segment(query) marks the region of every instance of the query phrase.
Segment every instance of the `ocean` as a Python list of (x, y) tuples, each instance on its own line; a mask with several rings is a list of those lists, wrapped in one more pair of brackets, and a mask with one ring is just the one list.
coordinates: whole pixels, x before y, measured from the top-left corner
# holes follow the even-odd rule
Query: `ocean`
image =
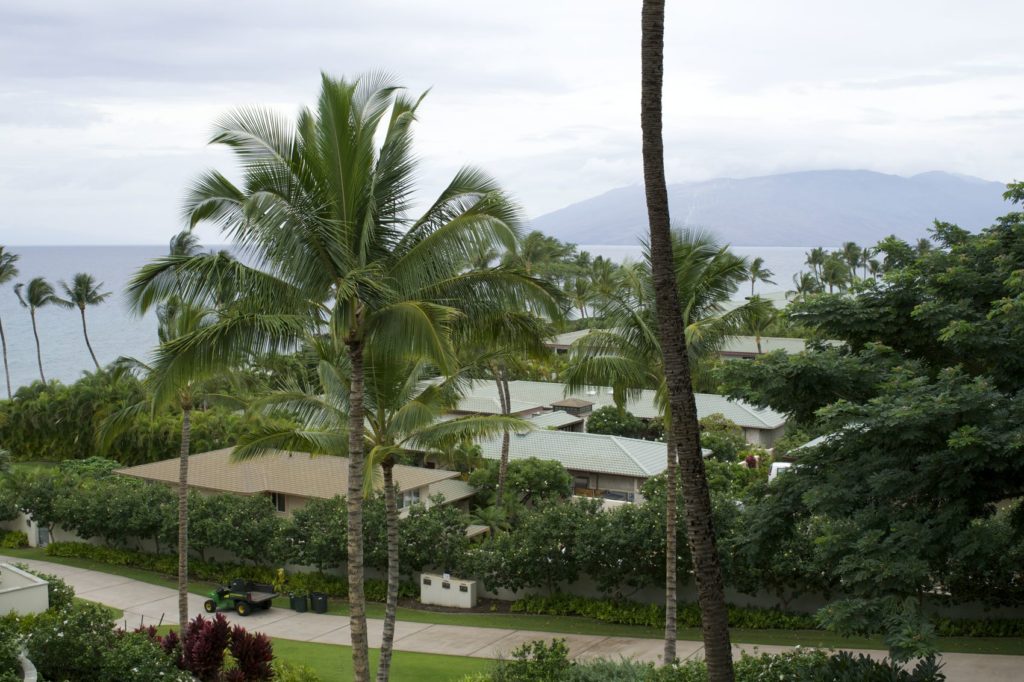
[[(121, 356), (132, 356), (145, 359), (157, 343), (155, 314), (136, 317), (129, 310), (124, 299), (124, 288), (133, 273), (149, 260), (166, 253), (166, 246), (148, 246), (33, 246), (9, 247), (10, 251), (19, 255), (19, 275), (14, 281), (27, 282), (35, 276), (44, 276), (56, 287), (59, 280), (70, 281), (76, 272), (88, 272), (104, 284), (104, 290), (114, 293), (105, 303), (88, 309), (86, 313), (90, 340), (102, 366)], [(94, 368), (83, 340), (79, 312), (48, 305), (37, 312), (43, 366), (47, 379), (68, 383), (77, 380), (84, 372)], [(12, 282), (0, 289), (0, 315), (7, 338), (12, 386), (26, 385), (39, 378), (29, 311), (20, 306), (14, 294)], [(810, 247), (738, 247), (732, 249), (739, 255), (764, 258), (766, 267), (774, 272), (775, 285), (757, 284), (756, 293), (791, 289), (793, 275), (804, 268), (805, 254)], [(638, 260), (641, 256), (640, 245), (581, 245), (579, 249), (620, 262), (627, 259)], [(741, 287), (736, 297), (749, 295), (749, 287)]]

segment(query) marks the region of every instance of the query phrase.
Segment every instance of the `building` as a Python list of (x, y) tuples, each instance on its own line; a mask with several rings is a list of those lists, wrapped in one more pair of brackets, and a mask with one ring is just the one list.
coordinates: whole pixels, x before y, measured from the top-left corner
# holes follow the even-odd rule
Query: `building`
[[(593, 387), (567, 394), (565, 384), (553, 382), (510, 381), (509, 390), (514, 415), (535, 419), (554, 419), (551, 415), (560, 411), (583, 420), (596, 408), (615, 405), (611, 389), (607, 387)], [(785, 434), (786, 416), (771, 409), (757, 407), (716, 394), (696, 393), (697, 417), (702, 418), (718, 413), (735, 423), (743, 430), (746, 440), (753, 445), (769, 448)], [(496, 386), (490, 382), (476, 382), (455, 409), (458, 414), (500, 414)], [(643, 390), (638, 397), (627, 402), (626, 409), (639, 418), (647, 420), (660, 418), (654, 390)]]
[[(188, 486), (201, 492), (269, 496), (279, 513), (290, 514), (306, 505), (311, 498), (329, 498), (347, 495), (349, 459), (344, 457), (313, 456), (308, 453), (278, 451), (264, 456), (238, 461), (231, 461), (232, 447), (193, 455), (189, 459)], [(476, 490), (458, 478), (459, 472), (400, 465), (395, 465), (394, 478), (401, 495), (399, 504), (404, 508), (418, 501), (429, 506), (431, 497), (442, 493), (446, 503), (466, 503)], [(179, 459), (174, 458), (116, 470), (118, 474), (177, 486)]]
[[(807, 340), (800, 338), (776, 337), (761, 337), (760, 342), (761, 349), (758, 353), (758, 339), (753, 336), (731, 336), (726, 338), (719, 354), (723, 359), (754, 359), (760, 355), (781, 350), (787, 354), (797, 354), (805, 351), (807, 347)], [(544, 345), (559, 354), (567, 354), (571, 346), (574, 342), (590, 333), (589, 329), (560, 334), (554, 337)], [(825, 344), (838, 345), (837, 341), (826, 341)]]
[[(533, 458), (557, 461), (572, 475), (575, 495), (630, 502), (641, 501), (641, 485), (649, 478), (663, 472), (666, 467), (666, 443), (606, 435), (546, 430), (533, 430), (512, 435), (509, 442), (509, 461)], [(480, 440), (481, 453), (485, 459), (499, 460), (501, 455), (501, 437)], [(704, 456), (711, 455), (710, 451), (704, 450)]]

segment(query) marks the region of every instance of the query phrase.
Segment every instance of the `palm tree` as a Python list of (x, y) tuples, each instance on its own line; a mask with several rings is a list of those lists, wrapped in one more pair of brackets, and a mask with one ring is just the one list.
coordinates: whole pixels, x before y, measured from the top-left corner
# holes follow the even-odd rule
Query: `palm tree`
[(815, 276), (819, 278), (821, 277), (821, 270), (827, 257), (827, 253), (823, 247), (816, 247), (806, 254), (806, 263), (811, 269)]
[(70, 286), (64, 281), (58, 282), (67, 298), (54, 297), (52, 302), (63, 307), (68, 308), (77, 307), (80, 312), (84, 339), (88, 350), (93, 360), (98, 371), (100, 366), (89, 340), (86, 323), (85, 311), (87, 306), (98, 305), (105, 301), (112, 293), (106, 292), (101, 293), (102, 283), (96, 283), (94, 278), (89, 273), (76, 273)]
[(354, 680), (369, 680), (363, 574), (363, 518), (365, 357), (367, 347), (395, 359), (412, 356), (428, 359), (443, 371), (451, 367), (454, 354), (448, 332), (455, 320), (487, 310), (535, 306), (538, 312), (558, 313), (535, 295), (545, 287), (513, 266), (466, 271), (465, 265), (482, 244), (505, 250), (515, 248), (521, 213), (494, 181), (476, 169), (461, 169), (421, 217), (410, 216), (417, 163), (412, 153), (411, 127), (422, 98), (410, 98), (386, 76), (377, 74), (351, 81), (324, 76), (317, 108), (300, 110), (295, 126), (273, 111), (251, 107), (221, 118), (212, 141), (232, 149), (242, 167), (243, 186), (237, 187), (215, 170), (200, 177), (191, 188), (184, 210), (191, 226), (212, 221), (248, 255), (247, 262), (214, 262), (209, 256), (169, 257), (152, 262), (129, 286), (129, 296), (144, 309), (176, 287), (185, 299), (207, 296), (211, 281), (231, 277), (242, 294), (216, 323), (162, 347), (157, 362), (162, 369), (156, 392), (171, 392), (176, 378), (289, 347), (306, 338), (325, 335), (345, 348), (349, 462), (347, 500), (349, 599)]
[(775, 274), (769, 269), (763, 267), (765, 260), (761, 257), (756, 257), (750, 262), (749, 269), (749, 274), (751, 285), (751, 295), (753, 298), (755, 285), (759, 281), (768, 284), (776, 284), (771, 278)]
[(36, 277), (29, 281), (28, 285), (17, 283), (14, 288), (15, 293), (21, 305), (30, 311), (37, 352), (37, 361), (41, 380), (45, 385), (46, 381), (42, 363), (40, 343), (37, 326), (36, 313), (37, 309), (55, 301), (54, 287), (42, 277)]
[[(191, 420), (193, 411), (201, 400), (205, 402), (209, 397), (200, 395), (200, 383), (197, 377), (180, 381), (174, 393), (157, 393), (147, 390), (147, 394), (152, 396), (138, 403), (126, 406), (103, 421), (97, 432), (97, 440), (101, 451), (106, 451), (112, 446), (117, 436), (124, 432), (144, 412), (156, 413), (170, 406), (180, 411), (182, 416), (179, 455), (178, 506), (178, 620), (183, 633), (189, 622), (188, 607), (188, 558), (189, 546), (188, 523), (188, 475), (191, 439)], [(210, 325), (216, 318), (215, 312), (209, 309), (183, 303), (179, 300), (171, 299), (158, 307), (158, 331), (161, 347), (175, 340), (197, 332)], [(121, 357), (114, 361), (114, 371), (141, 374), (145, 385), (149, 388), (162, 381), (161, 367), (128, 357)]]
[(814, 274), (801, 271), (793, 276), (794, 289), (791, 293), (795, 294), (798, 299), (806, 298), (807, 295), (820, 292), (822, 288), (821, 283)]
[[(15, 278), (19, 273), (16, 263), (21, 256), (6, 251), (4, 246), (0, 246), (0, 286), (4, 285)], [(8, 400), (13, 398), (11, 382), (9, 370), (6, 337), (3, 329), (2, 320), (0, 320), (0, 345), (2, 345), (2, 350), (4, 367)]]
[[(654, 388), (661, 398), (666, 427), (667, 466), (674, 468), (677, 440), (671, 437), (673, 427), (665, 403), (667, 377), (655, 309), (655, 291), (650, 266), (638, 265), (621, 273), (622, 280), (613, 297), (604, 298), (596, 304), (596, 314), (606, 321), (606, 328), (593, 331), (573, 344), (564, 376), (570, 392), (594, 385), (611, 385), (616, 403), (624, 409), (628, 398), (642, 388)], [(671, 239), (677, 296), (682, 305), (681, 319), (691, 375), (698, 376), (726, 339), (741, 324), (744, 307), (725, 313), (723, 305), (747, 278), (746, 261), (718, 245), (708, 234), (686, 230), (672, 233)], [(666, 537), (666, 607), (671, 610), (678, 573), (676, 564), (675, 537)], [(646, 262), (652, 261), (652, 249), (645, 246)], [(670, 631), (673, 623), (669, 614), (666, 625)], [(666, 646), (675, 639), (666, 633)], [(668, 511), (668, 523), (676, 520)], [(675, 654), (667, 650), (666, 661)]]
[(846, 242), (841, 246), (840, 257), (847, 266), (849, 270), (849, 282), (855, 282), (857, 278), (857, 269), (860, 265), (864, 250), (854, 242)]
[[(428, 363), (414, 360), (398, 361), (369, 349), (366, 355), (365, 413), (366, 417), (364, 494), (372, 493), (375, 483), (381, 483), (385, 501), (387, 534), (387, 593), (383, 634), (376, 680), (384, 682), (389, 679), (400, 577), (399, 554), (399, 510), (393, 473), (399, 459), (438, 449), (444, 451), (472, 439), (492, 436), (508, 428), (530, 428), (523, 420), (501, 416), (476, 415), (445, 421), (439, 419), (456, 403), (457, 395), (451, 382), (434, 383), (426, 381), (430, 376)], [(232, 456), (241, 459), (259, 456), (278, 449), (297, 449), (323, 455), (344, 454), (349, 441), (351, 397), (347, 387), (352, 382), (344, 373), (344, 355), (329, 342), (315, 344), (321, 355), (318, 372), (320, 385), (312, 389), (295, 388), (271, 394), (261, 401), (267, 408), (282, 410), (300, 422), (297, 428), (262, 433), (240, 443)]]
[(834, 288), (839, 288), (841, 291), (850, 281), (849, 267), (839, 254), (832, 253), (825, 261), (822, 266), (821, 275), (821, 282), (828, 287), (829, 294), (834, 293)]
[(677, 509), (676, 454), (682, 467), (688, 539), (692, 552), (702, 619), (706, 661), (711, 682), (733, 679), (732, 656), (723, 582), (714, 533), (710, 495), (701, 452), (695, 402), (684, 333), (685, 319), (678, 295), (677, 280), (678, 273), (674, 267), (662, 137), (662, 96), (665, 0), (644, 0), (642, 8), (641, 77), (641, 119), (644, 180), (650, 228), (650, 257), (657, 311), (658, 327), (670, 412), (666, 441), (674, 441), (676, 451), (669, 450), (667, 473), (667, 532), (665, 662), (676, 659), (676, 575), (674, 558)]
[(763, 354), (761, 340), (766, 331), (778, 318), (778, 311), (770, 300), (757, 296), (752, 296), (741, 309), (744, 327), (754, 335), (757, 354)]

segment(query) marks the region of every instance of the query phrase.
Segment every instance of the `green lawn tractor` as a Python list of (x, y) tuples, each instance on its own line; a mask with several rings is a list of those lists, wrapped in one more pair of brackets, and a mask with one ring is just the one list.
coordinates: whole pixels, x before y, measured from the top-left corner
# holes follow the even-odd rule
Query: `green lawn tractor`
[(209, 595), (210, 599), (205, 601), (204, 608), (207, 613), (214, 613), (220, 610), (233, 610), (242, 616), (248, 616), (256, 609), (266, 610), (270, 608), (273, 599), (278, 596), (271, 585), (256, 583), (240, 579), (235, 579), (227, 586), (223, 586), (211, 591)]

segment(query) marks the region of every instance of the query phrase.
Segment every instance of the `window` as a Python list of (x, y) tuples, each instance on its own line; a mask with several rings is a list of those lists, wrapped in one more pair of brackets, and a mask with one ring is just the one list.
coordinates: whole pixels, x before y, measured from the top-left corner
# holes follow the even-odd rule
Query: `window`
[(286, 511), (285, 495), (283, 493), (271, 492), (271, 499), (277, 511), (282, 513)]
[(415, 490), (406, 491), (398, 501), (399, 505), (399, 508), (407, 507), (420, 502), (420, 493), (419, 489), (413, 489)]
[(573, 484), (574, 488), (590, 489), (590, 480), (589, 476), (579, 475), (574, 476)]

